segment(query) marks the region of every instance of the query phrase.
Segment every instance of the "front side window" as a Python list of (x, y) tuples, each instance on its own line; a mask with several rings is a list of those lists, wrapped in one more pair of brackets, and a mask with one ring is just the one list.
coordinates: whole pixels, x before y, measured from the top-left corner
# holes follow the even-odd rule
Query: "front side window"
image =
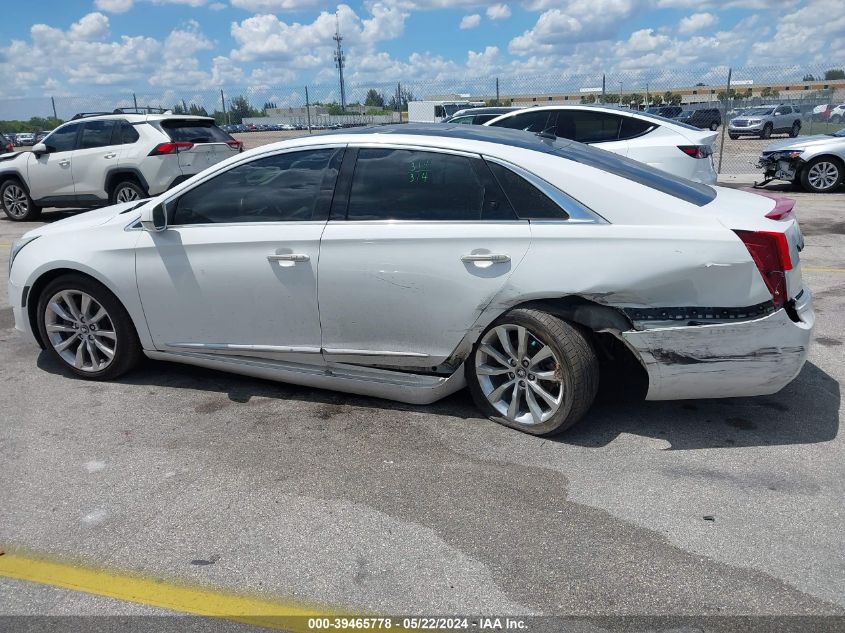
[(473, 116), (462, 116), (453, 119), (449, 122), (457, 124), (473, 124)]
[(440, 221), (469, 221), (515, 219), (513, 212), (482, 160), (448, 154), (412, 150), (363, 148), (359, 151), (351, 185), (347, 217), (349, 221), (374, 220)]
[(528, 131), (536, 133), (543, 132), (548, 129), (550, 116), (554, 114), (554, 111), (542, 110), (523, 113), (512, 116), (495, 123), (494, 126)]
[(56, 130), (44, 139), (44, 143), (51, 152), (59, 152), (70, 151), (75, 148), (77, 134), (80, 127), (80, 123), (72, 123)]
[(257, 159), (233, 168), (191, 189), (177, 199), (173, 208), (168, 205), (171, 216), (168, 223), (174, 225), (226, 223), (303, 221), (314, 220), (316, 211), (329, 203), (342, 156), (342, 150), (333, 148), (293, 152)]
[(114, 128), (118, 122), (114, 120), (99, 120), (85, 122), (83, 129), (79, 149), (86, 149), (102, 147), (110, 145)]

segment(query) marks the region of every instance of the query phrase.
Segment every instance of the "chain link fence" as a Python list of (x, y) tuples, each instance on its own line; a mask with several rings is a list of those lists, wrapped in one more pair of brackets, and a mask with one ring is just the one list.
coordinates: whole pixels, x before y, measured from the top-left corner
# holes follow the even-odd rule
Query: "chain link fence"
[[(751, 136), (734, 137), (725, 125), (746, 110), (756, 106), (788, 104), (799, 125), (784, 132), (772, 128), (771, 137), (828, 133), (845, 127), (845, 113), (840, 105), (845, 104), (845, 75), (842, 68), (792, 66), (743, 68), (671, 69), (660, 71), (629, 71), (571, 75), (548, 73), (497, 75), (492, 73), (463, 78), (447, 77), (408, 78), (398, 82), (346, 82), (344, 104), (338, 83), (238, 88), (150, 90), (113, 94), (61, 95), (0, 100), (0, 133), (45, 132), (80, 112), (111, 112), (118, 108), (159, 107), (178, 113), (210, 115), (250, 147), (292, 136), (331, 127), (369, 125), (409, 121), (408, 102), (429, 101), (445, 105), (438, 115), (474, 105), (498, 105), (528, 107), (536, 105), (602, 103), (630, 109), (669, 108), (658, 113), (674, 116), (680, 111), (718, 110), (714, 155), (717, 167), (722, 174), (754, 174), (759, 151), (772, 140)], [(703, 118), (708, 128), (713, 118)]]

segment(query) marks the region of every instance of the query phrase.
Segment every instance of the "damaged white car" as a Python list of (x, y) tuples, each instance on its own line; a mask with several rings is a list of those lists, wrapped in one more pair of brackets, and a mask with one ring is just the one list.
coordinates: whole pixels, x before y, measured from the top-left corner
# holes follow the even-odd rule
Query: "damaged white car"
[(514, 130), (456, 125), (422, 126), (406, 125), (306, 137), (265, 146), (230, 158), (153, 199), (93, 211), (30, 231), (12, 247), (9, 294), (17, 326), (70, 371), (86, 379), (112, 379), (131, 369), (141, 356), (418, 404), (431, 403), (468, 385), (479, 408), (494, 420), (539, 436), (567, 429), (591, 408), (601, 376), (621, 368), (626, 382), (641, 383), (648, 399), (710, 398), (774, 393), (792, 380), (805, 362), (814, 322), (810, 293), (803, 285), (799, 265), (802, 238), (788, 201), (690, 182), (601, 150)]

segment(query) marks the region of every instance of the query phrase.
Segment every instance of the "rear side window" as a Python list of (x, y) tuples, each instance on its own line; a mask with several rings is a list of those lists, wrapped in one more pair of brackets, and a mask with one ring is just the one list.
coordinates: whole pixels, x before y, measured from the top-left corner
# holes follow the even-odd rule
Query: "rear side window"
[(500, 127), (523, 130), (537, 133), (545, 131), (550, 127), (550, 116), (556, 114), (552, 111), (544, 110), (523, 113), (504, 119), (494, 124), (495, 126)]
[(586, 143), (606, 142), (618, 140), (622, 118), (618, 115), (597, 111), (587, 111), (567, 110), (558, 113), (556, 132), (557, 137), (572, 139), (579, 142)]
[(112, 142), (113, 145), (130, 144), (136, 142), (140, 138), (138, 133), (134, 126), (125, 121), (119, 121), (119, 122), (114, 131)]
[(569, 215), (540, 190), (520, 176), (509, 169), (493, 161), (486, 163), (489, 167), (520, 219), (568, 219)]
[(85, 122), (79, 147), (81, 149), (85, 149), (102, 147), (110, 145), (113, 131), (117, 123), (115, 120), (98, 120)]
[(320, 149), (281, 154), (251, 161), (233, 168), (193, 188), (178, 198), (170, 220), (173, 225), (262, 222), (309, 221), (315, 217), (315, 211), (321, 210), (327, 213), (343, 150), (333, 149)]
[(448, 154), (410, 150), (364, 148), (359, 150), (351, 185), (347, 220), (466, 221), (516, 219), (512, 210), (482, 160)]
[(641, 136), (659, 127), (655, 123), (632, 117), (622, 117), (621, 126), (619, 136), (619, 140), (625, 140)]
[(173, 142), (207, 143), (224, 143), (234, 139), (210, 120), (172, 119), (167, 119), (160, 122), (161, 127)]

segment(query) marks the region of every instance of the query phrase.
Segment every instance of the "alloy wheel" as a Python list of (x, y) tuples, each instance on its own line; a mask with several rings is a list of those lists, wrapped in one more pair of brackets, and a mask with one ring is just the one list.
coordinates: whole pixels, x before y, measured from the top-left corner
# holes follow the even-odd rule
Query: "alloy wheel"
[(5, 189), (3, 193), (3, 203), (6, 210), (15, 218), (21, 218), (26, 216), (29, 210), (29, 202), (26, 194), (22, 187), (16, 184), (10, 184)]
[(98, 372), (107, 368), (113, 361), (117, 344), (117, 337), (112, 320), (103, 306), (89, 294), (78, 290), (62, 290), (54, 295), (47, 304), (44, 316), (45, 329), (50, 343), (63, 360), (75, 368), (85, 372)]
[(117, 203), (122, 203), (134, 201), (141, 199), (138, 193), (134, 188), (128, 186), (124, 186), (119, 189), (116, 194), (115, 199)]
[(545, 343), (526, 327), (513, 324), (502, 324), (488, 331), (482, 339), (476, 352), (475, 370), (481, 390), (491, 406), (510, 421), (526, 425), (536, 425), (545, 422), (557, 412), (564, 399), (564, 386), (560, 361), (552, 347)]
[(839, 176), (839, 172), (837, 166), (830, 162), (826, 161), (822, 161), (815, 164), (810, 168), (807, 174), (807, 179), (812, 186), (819, 190), (823, 190), (831, 188), (836, 182)]

